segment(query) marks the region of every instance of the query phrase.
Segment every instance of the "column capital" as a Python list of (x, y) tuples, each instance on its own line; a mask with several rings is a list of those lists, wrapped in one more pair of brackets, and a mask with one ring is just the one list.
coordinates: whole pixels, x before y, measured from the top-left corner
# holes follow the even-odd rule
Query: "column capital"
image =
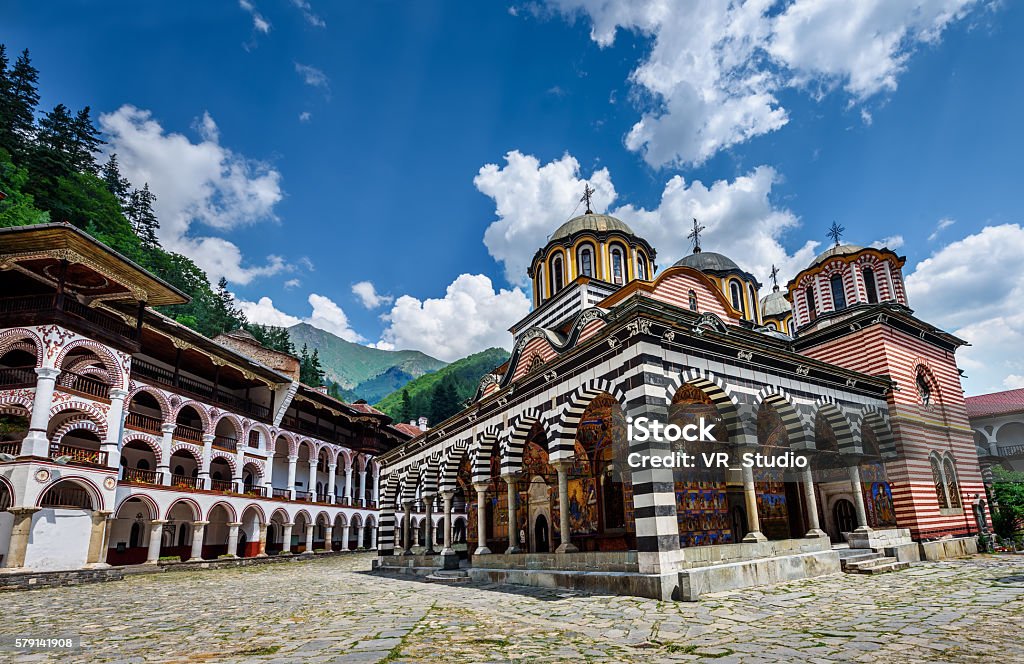
[(16, 516), (26, 516), (31, 515), (40, 510), (42, 508), (36, 507), (11, 507), (7, 511)]
[(244, 524), (241, 522), (230, 522), (226, 524), (228, 525), (227, 526), (235, 528), (242, 526)]
[(295, 462), (299, 459), (298, 455), (288, 455), (287, 460), (290, 462)]
[(337, 466), (337, 462), (332, 462), (328, 464), (328, 467), (332, 472), (336, 470)]
[(437, 493), (422, 493), (421, 496), (421, 500), (426, 501), (428, 502), (434, 500), (432, 499), (436, 497)]
[(282, 524), (285, 527), (294, 527), (295, 523), (293, 522), (289, 522)]
[(211, 445), (215, 439), (215, 435), (211, 433), (204, 433), (202, 437), (203, 442), (204, 446)]
[(109, 398), (112, 400), (118, 399), (123, 400), (129, 393), (129, 391), (122, 388), (112, 388), (109, 392)]
[(488, 482), (483, 482), (479, 483), (473, 483), (473, 487), (477, 493), (484, 493), (488, 490), (490, 483)]
[(161, 425), (161, 429), (163, 433), (168, 434), (173, 434), (174, 431), (177, 425), (173, 422), (166, 422)]
[(204, 527), (210, 523), (209, 521), (194, 521), (192, 524), (193, 528), (195, 528)]
[(448, 490), (440, 492), (440, 493), (445, 500), (452, 500), (456, 494), (456, 490)]
[(503, 480), (508, 484), (510, 484), (518, 480), (520, 473), (514, 472), (510, 472), (508, 473), (504, 473), (500, 475)]
[(549, 463), (558, 470), (565, 472), (576, 462), (574, 458), (569, 459), (563, 459), (551, 460)]
[(169, 522), (169, 520), (161, 520), (157, 519), (159, 520), (151, 520), (150, 523), (151, 526), (161, 526)]
[(39, 367), (34, 369), (38, 377), (44, 379), (56, 379), (56, 377), (60, 375), (61, 369), (53, 367)]

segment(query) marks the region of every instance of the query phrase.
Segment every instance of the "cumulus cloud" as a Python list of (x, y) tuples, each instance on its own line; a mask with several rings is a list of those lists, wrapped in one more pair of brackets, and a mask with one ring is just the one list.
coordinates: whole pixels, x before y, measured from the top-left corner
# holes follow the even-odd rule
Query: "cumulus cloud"
[[(617, 196), (610, 173), (604, 168), (594, 172), (586, 181), (595, 189), (593, 209), (605, 211), (623, 220), (658, 250), (657, 263), (666, 267), (692, 251), (687, 237), (695, 217), (706, 227), (702, 241), (704, 250), (723, 252), (764, 282), (773, 263), (786, 275), (793, 275), (813, 259), (817, 242), (809, 241), (790, 254), (780, 241), (785, 232), (800, 223), (791, 211), (776, 206), (771, 199), (772, 188), (780, 178), (774, 169), (762, 165), (731, 181), (719, 180), (709, 184), (676, 176), (666, 183), (658, 207), (650, 210), (632, 205), (614, 206)], [(569, 155), (542, 165), (537, 158), (513, 150), (505, 156), (505, 165), (489, 164), (481, 168), (474, 182), (479, 190), (494, 200), (497, 218), (485, 231), (484, 242), (492, 256), (504, 265), (506, 277), (511, 284), (522, 285), (527, 281), (526, 268), (545, 237), (567, 219), (577, 204), (584, 185), (577, 159)]]
[(308, 296), (308, 302), (311, 308), (310, 315), (300, 318), (279, 310), (270, 298), (265, 296), (254, 302), (237, 299), (237, 305), (251, 322), (282, 327), (288, 327), (304, 322), (334, 334), (345, 340), (358, 343), (366, 339), (353, 330), (344, 311), (328, 297), (313, 293)]
[(161, 224), (158, 238), (167, 249), (190, 256), (215, 281), (222, 275), (234, 283), (247, 284), (254, 278), (279, 273), (287, 267), (282, 257), (270, 256), (263, 265), (246, 265), (239, 247), (224, 238), (192, 235), (193, 225), (198, 224), (220, 231), (265, 221), (275, 221), (274, 206), (283, 198), (280, 173), (265, 163), (245, 157), (220, 144), (219, 129), (208, 112), (193, 125), (201, 139), (195, 143), (183, 134), (166, 131), (148, 110), (125, 105), (111, 113), (100, 115), (100, 125), (108, 140), (107, 151), (117, 153), (122, 173), (137, 188), (148, 182), (156, 196), (155, 209)]
[(894, 251), (901, 247), (905, 242), (904, 237), (899, 234), (895, 235), (889, 236), (871, 243), (870, 246), (876, 249), (887, 248)]
[(362, 281), (352, 285), (352, 291), (367, 309), (374, 309), (386, 304), (389, 304), (395, 299), (391, 296), (378, 294), (373, 283), (369, 281)]
[(896, 90), (898, 77), (917, 45), (936, 43), (947, 26), (963, 17), (982, 0), (861, 0), (852, 4), (838, 0), (751, 0), (747, 2), (702, 2), (698, 0), (628, 0), (620, 3), (603, 0), (548, 0), (548, 5), (569, 16), (584, 16), (591, 24), (591, 38), (601, 46), (611, 46), (620, 28), (652, 37), (652, 49), (629, 76), (641, 98), (642, 115), (625, 138), (628, 149), (641, 152), (649, 165), (699, 164), (721, 150), (783, 127), (789, 118), (776, 95), (785, 88), (799, 87), (820, 98), (840, 85), (856, 104), (876, 94)]
[(498, 346), (510, 348), (512, 339), (507, 329), (530, 311), (530, 300), (520, 289), (496, 290), (488, 276), (482, 275), (462, 274), (449, 285), (443, 298), (420, 300), (408, 295), (398, 297), (389, 313), (383, 316), (387, 324), (377, 347), (416, 349), (442, 360), (451, 361), (490, 347)]
[(920, 263), (906, 279), (909, 303), (920, 318), (952, 332), (973, 345), (957, 352), (960, 365), (969, 376), (964, 383), (969, 395), (1006, 389), (1024, 372), (1024, 359), (1019, 351), (1024, 345), (1024, 316), (1019, 305), (1024, 294), (1024, 271), (1010, 267), (1019, 265), (1024, 254), (1024, 230), (1018, 223), (986, 227), (977, 233), (951, 243)]

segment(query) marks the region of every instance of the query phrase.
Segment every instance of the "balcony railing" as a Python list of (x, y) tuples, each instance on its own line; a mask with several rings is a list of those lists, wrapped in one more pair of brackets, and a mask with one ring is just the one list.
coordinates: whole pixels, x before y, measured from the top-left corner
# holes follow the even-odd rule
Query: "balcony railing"
[(211, 482), (211, 488), (213, 491), (224, 492), (234, 492), (234, 487), (233, 482), (229, 480), (220, 480), (212, 479)]
[(37, 377), (33, 367), (5, 367), (0, 369), (0, 386), (7, 388), (11, 388), (34, 387)]
[(129, 482), (148, 484), (160, 485), (160, 475), (157, 471), (137, 468), (122, 468), (122, 480)]
[(71, 297), (52, 294), (0, 297), (0, 317), (7, 316), (14, 318), (37, 318), (38, 322), (42, 322), (41, 318), (47, 314), (63, 320), (78, 319), (87, 323), (92, 327), (113, 336), (138, 341), (138, 332), (136, 327), (127, 324), (119, 318), (94, 308), (87, 307)]
[(195, 489), (200, 488), (200, 482), (199, 478), (176, 474), (172, 474), (171, 479), (171, 485), (177, 487), (183, 487)]
[(203, 443), (203, 431), (200, 429), (186, 425), (180, 424), (176, 424), (173, 436), (184, 440), (199, 443)]
[(21, 446), (21, 442), (2, 442), (0, 445), (0, 454), (8, 454), (13, 456), (17, 456), (20, 454)]
[(92, 377), (67, 371), (63, 371), (60, 376), (59, 381), (59, 387), (75, 391), (93, 397), (104, 399), (108, 399), (111, 388), (107, 383)]
[(125, 423), (127, 427), (158, 434), (162, 433), (162, 419), (131, 411), (129, 411), (126, 417)]
[(218, 434), (214, 437), (213, 446), (227, 451), (236, 452), (237, 450), (237, 440), (233, 437)]
[(305, 491), (296, 490), (295, 494), (296, 496), (296, 500), (303, 501), (310, 501), (312, 496), (311, 492)]
[(106, 466), (108, 457), (107, 453), (103, 451), (77, 447), (68, 445), (51, 445), (51, 458), (68, 457), (69, 464), (83, 465)]
[(262, 419), (268, 419), (271, 411), (268, 407), (237, 396), (195, 379), (180, 374), (176, 376), (172, 371), (138, 359), (132, 359), (132, 374), (140, 377), (190, 394), (200, 399), (226, 407), (237, 412), (241, 412)]
[(262, 497), (266, 497), (267, 493), (265, 486), (259, 485), (261, 486), (245, 486), (243, 492), (245, 495), (249, 495)]
[(289, 490), (286, 488), (272, 488), (272, 498), (289, 498)]

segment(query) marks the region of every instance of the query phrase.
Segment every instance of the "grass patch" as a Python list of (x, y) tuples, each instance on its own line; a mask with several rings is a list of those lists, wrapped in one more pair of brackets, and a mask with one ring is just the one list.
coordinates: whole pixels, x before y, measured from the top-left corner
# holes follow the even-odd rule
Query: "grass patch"
[(470, 642), (477, 644), (483, 644), (490, 645), (501, 648), (507, 647), (511, 645), (511, 641), (507, 639), (487, 638), (478, 638), (473, 640)]
[(276, 654), (282, 647), (278, 645), (272, 645), (270, 646), (256, 647), (237, 651), (232, 654), (240, 656), (255, 656)]
[(697, 651), (697, 646), (691, 644), (691, 645), (668, 644), (663, 647), (668, 653), (677, 654), (693, 654)]

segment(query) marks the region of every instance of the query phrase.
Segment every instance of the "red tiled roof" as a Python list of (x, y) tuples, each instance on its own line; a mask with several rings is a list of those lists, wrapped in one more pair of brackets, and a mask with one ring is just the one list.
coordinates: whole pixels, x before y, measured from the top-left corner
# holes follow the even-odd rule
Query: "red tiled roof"
[(377, 409), (365, 403), (354, 403), (350, 404), (347, 404), (351, 407), (364, 413), (373, 414), (378, 414), (382, 415), (383, 413)]
[(392, 427), (414, 438), (424, 432), (417, 426), (406, 423), (397, 423), (392, 425)]
[(969, 418), (984, 417), (1016, 412), (1024, 410), (1024, 388), (975, 396), (966, 398), (966, 409)]

